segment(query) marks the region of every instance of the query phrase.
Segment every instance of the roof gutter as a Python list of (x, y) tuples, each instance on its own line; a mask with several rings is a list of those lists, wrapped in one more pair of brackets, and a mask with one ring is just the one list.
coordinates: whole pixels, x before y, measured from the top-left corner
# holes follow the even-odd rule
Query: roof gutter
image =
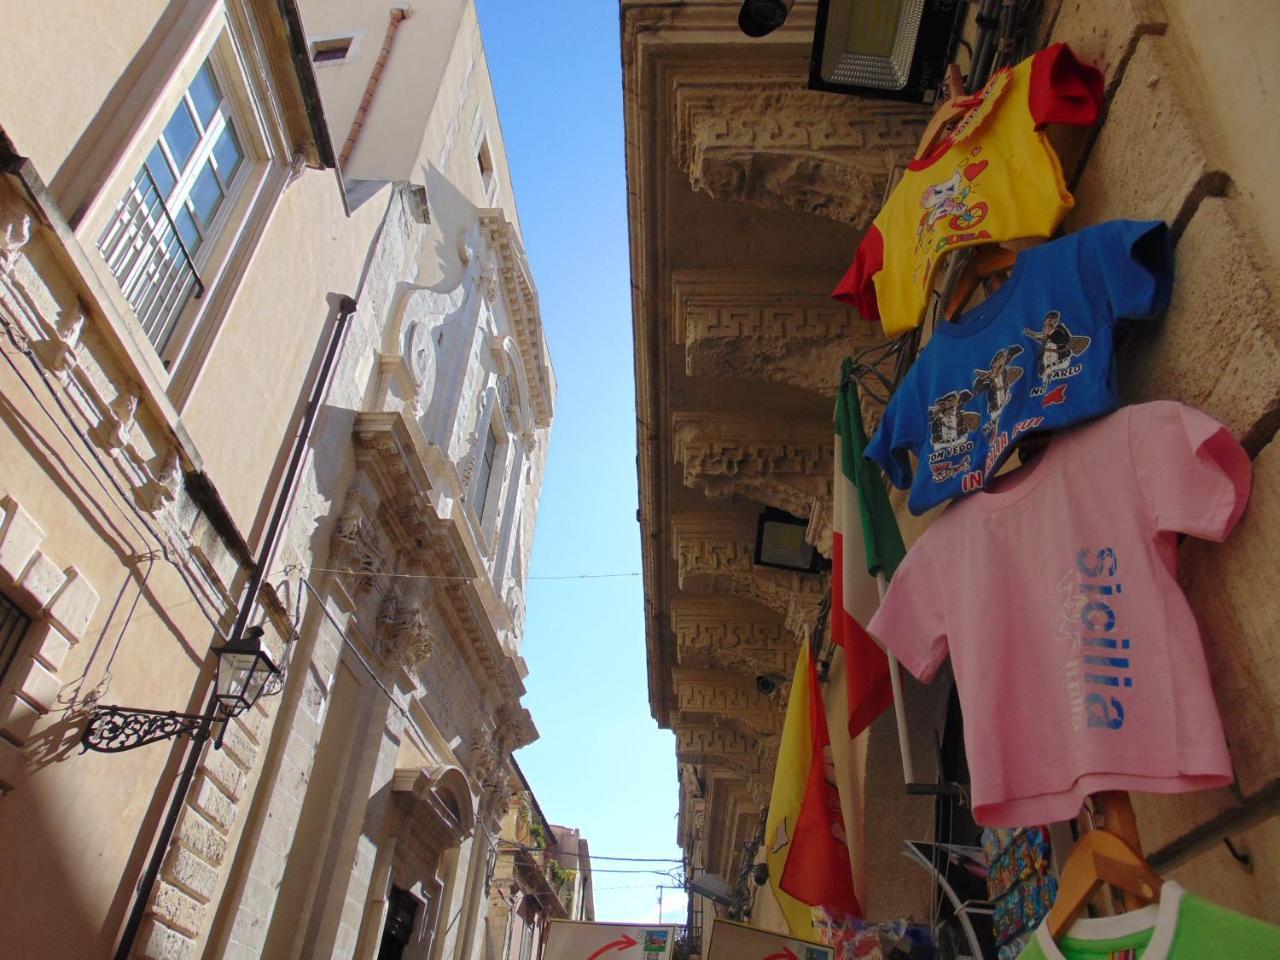
[[(401, 23), (413, 14), (408, 8), (393, 8), (389, 15), (389, 20), (382, 47), (372, 70), (363, 95), (353, 119), (349, 133), (337, 162), (340, 171), (345, 170), (356, 145), (379, 87), (382, 74), (389, 59), (396, 35)], [(281, 0), (282, 4), (292, 0)]]
[(338, 164), (324, 111), (320, 92), (312, 64), (310, 50), (300, 13), (295, 0), (277, 0), (277, 6), (283, 21), (291, 58), (320, 162), (325, 168), (336, 168)]

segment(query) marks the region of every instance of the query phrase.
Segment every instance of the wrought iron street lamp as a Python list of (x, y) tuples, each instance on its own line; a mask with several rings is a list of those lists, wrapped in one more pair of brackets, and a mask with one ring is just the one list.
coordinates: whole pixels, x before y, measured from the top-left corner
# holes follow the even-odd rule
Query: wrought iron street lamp
[(819, 0), (811, 59), (809, 88), (818, 90), (924, 103), (935, 101), (954, 47), (958, 19), (967, 6), (958, 0)]
[(213, 746), (220, 749), (227, 722), (251, 708), (261, 694), (268, 681), (280, 675), (280, 669), (267, 654), (262, 645), (263, 627), (254, 625), (226, 643), (212, 648), (218, 658), (215, 686), (209, 714), (192, 714), (108, 705), (94, 706), (81, 741), (85, 749), (108, 753), (120, 752), (176, 736), (190, 736), (198, 742), (206, 740), (214, 723), (222, 722)]

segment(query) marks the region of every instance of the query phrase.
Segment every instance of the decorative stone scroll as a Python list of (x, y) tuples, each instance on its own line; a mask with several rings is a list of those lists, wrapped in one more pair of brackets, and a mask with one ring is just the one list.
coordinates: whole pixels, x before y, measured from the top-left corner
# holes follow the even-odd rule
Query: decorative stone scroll
[(870, 223), (882, 204), (893, 169), (910, 161), (929, 117), (926, 107), (856, 98), (839, 98), (799, 88), (789, 80), (747, 83), (734, 79), (713, 81), (678, 80), (675, 91), (674, 152), (692, 187), (714, 198), (803, 212), (862, 227)]
[(835, 397), (841, 359), (884, 340), (880, 327), (864, 321), (854, 309), (830, 299), (831, 275), (770, 277), (751, 271), (678, 270), (673, 273), (673, 327), (677, 341), (685, 345), (685, 372), (691, 377), (763, 380), (790, 384), (820, 395)]
[(672, 519), (672, 547), (677, 566), (679, 588), (688, 592), (739, 596), (755, 601), (784, 616), (786, 629), (801, 639), (808, 636), (816, 620), (825, 585), (822, 577), (757, 566), (754, 562), (755, 523), (752, 517), (732, 514), (681, 514)]
[(673, 443), (675, 459), (682, 465), (685, 486), (702, 490), (707, 496), (720, 499), (748, 498), (811, 520), (811, 539), (825, 555), (830, 555), (831, 531), (830, 511), (834, 441), (830, 424), (808, 424), (731, 414), (707, 413), (676, 413), (673, 417)]
[(773, 613), (727, 598), (674, 599), (669, 606), (669, 619), (676, 641), (678, 662), (683, 666), (739, 672), (753, 678), (760, 675), (774, 674), (785, 676), (792, 667), (797, 648), (794, 639), (784, 630), (780, 619)]

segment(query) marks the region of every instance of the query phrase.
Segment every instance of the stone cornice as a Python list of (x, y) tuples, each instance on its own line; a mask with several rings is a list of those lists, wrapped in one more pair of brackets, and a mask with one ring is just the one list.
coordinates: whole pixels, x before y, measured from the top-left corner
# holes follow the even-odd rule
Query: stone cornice
[(376, 509), (376, 519), (401, 554), (414, 560), (433, 576), (455, 578), (443, 580), (436, 594), (441, 599), (440, 610), (454, 636), (472, 640), (459, 645), (469, 659), (473, 659), (509, 701), (518, 701), (524, 690), (520, 669), (501, 641), (502, 630), (511, 628), (510, 614), (493, 585), (482, 554), (461, 508), (460, 489), (453, 466), (438, 448), (427, 443), (417, 423), (400, 412), (359, 413), (354, 427), (358, 465), (369, 471), (378, 484), (382, 498)]
[(489, 247), (497, 256), (497, 270), (502, 290), (510, 310), (526, 381), (530, 389), (537, 428), (550, 427), (555, 401), (555, 381), (543, 331), (538, 297), (524, 249), (514, 225), (509, 222), (501, 209), (481, 209), (479, 216), (482, 233)]

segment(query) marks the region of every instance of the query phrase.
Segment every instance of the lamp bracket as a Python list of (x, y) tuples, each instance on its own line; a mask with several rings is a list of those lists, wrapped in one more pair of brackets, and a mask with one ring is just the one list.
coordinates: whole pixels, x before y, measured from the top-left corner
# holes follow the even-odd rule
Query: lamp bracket
[(158, 711), (108, 705), (92, 708), (82, 739), (82, 749), (106, 753), (120, 752), (178, 736), (187, 736), (200, 743), (208, 739), (212, 722), (224, 718), (219, 711), (209, 715), (184, 714), (173, 711)]

